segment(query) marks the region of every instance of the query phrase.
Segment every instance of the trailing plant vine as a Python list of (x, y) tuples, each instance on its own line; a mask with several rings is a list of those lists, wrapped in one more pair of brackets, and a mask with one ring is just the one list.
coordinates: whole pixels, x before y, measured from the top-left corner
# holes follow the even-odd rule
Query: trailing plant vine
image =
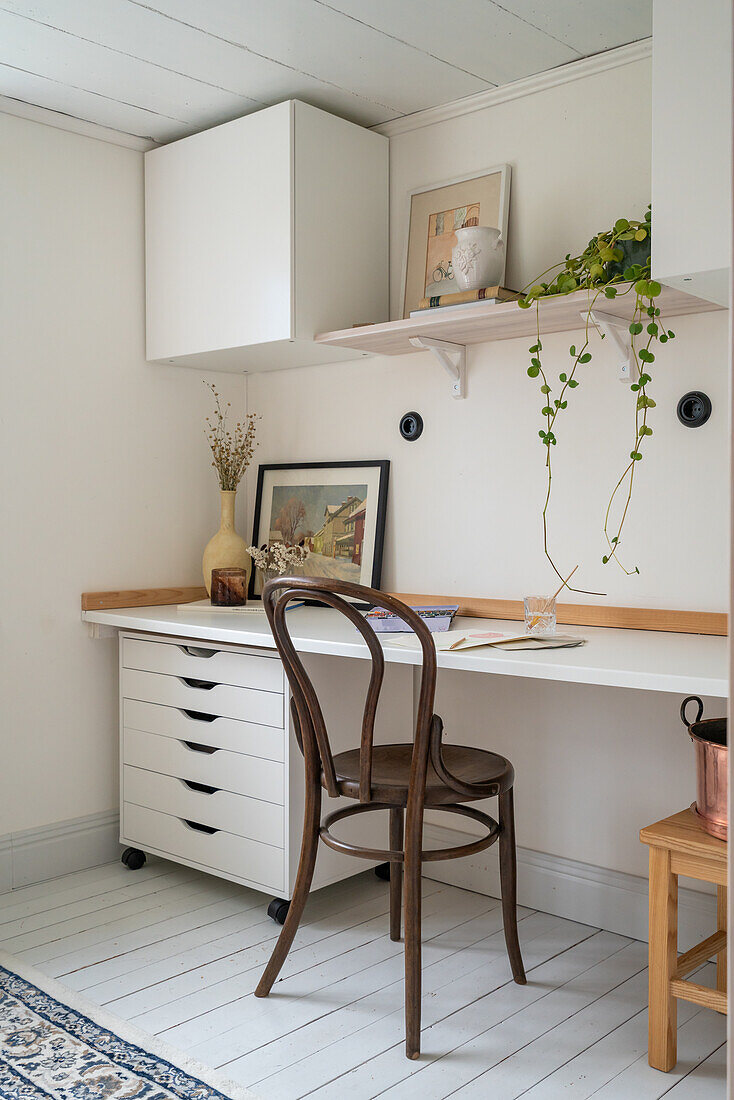
[[(565, 578), (550, 551), (548, 518), (553, 479), (552, 449), (557, 443), (556, 431), (559, 417), (567, 409), (570, 393), (580, 385), (584, 369), (593, 359), (589, 349), (591, 329), (599, 330), (593, 318), (594, 307), (602, 295), (608, 299), (633, 295), (634, 301), (629, 325), (633, 381), (630, 389), (635, 394), (633, 443), (622, 472), (611, 492), (605, 512), (603, 531), (607, 546), (602, 559), (604, 565), (614, 560), (628, 576), (639, 572), (639, 567), (627, 568), (620, 559), (619, 550), (633, 492), (637, 465), (643, 458), (645, 442), (654, 433), (647, 416), (656, 404), (647, 389), (653, 380), (650, 370), (655, 360), (654, 346), (674, 338), (674, 333), (665, 327), (656, 300), (661, 293), (661, 285), (651, 278), (650, 260), (651, 211), (649, 207), (643, 220), (618, 219), (613, 228), (596, 235), (578, 257), (567, 254), (564, 260), (547, 269), (524, 293), (518, 304), (522, 308), (536, 307), (536, 341), (529, 349), (531, 357), (527, 373), (531, 379), (540, 378), (543, 425), (538, 434), (545, 452), (546, 490), (542, 514), (544, 554), (560, 580)], [(570, 368), (558, 374), (558, 382), (552, 382), (542, 359), (540, 300), (549, 296), (569, 294), (579, 290), (588, 290), (588, 299), (582, 344), (569, 347)], [(569, 586), (569, 590), (599, 595), (590, 591)], [(540, 281), (554, 271), (551, 281)]]

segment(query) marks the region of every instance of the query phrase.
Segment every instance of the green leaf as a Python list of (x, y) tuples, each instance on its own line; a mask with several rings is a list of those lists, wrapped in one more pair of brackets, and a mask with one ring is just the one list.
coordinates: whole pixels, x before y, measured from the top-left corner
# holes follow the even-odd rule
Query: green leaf
[(639, 379), (640, 386), (644, 386), (653, 380), (649, 374), (642, 372)]
[(612, 544), (616, 544), (618, 541), (618, 536), (613, 536), (611, 539)]
[(543, 384), (541, 387), (541, 393), (546, 394), (550, 393), (551, 391), (551, 387), (547, 384)]
[(566, 383), (567, 381), (567, 373), (563, 372), (559, 374), (559, 379), (562, 383)]
[(661, 294), (662, 288), (660, 283), (656, 281), (652, 280), (647, 283), (648, 289), (648, 296), (651, 298), (655, 297)]
[(644, 436), (651, 436), (653, 433), (653, 428), (647, 425), (642, 425), (640, 429), (640, 434)]
[(632, 383), (630, 389), (635, 392), (639, 390), (641, 386), (637, 383)]
[(536, 343), (528, 349), (531, 354), (537, 353), (540, 349), (538, 344)]
[(658, 325), (654, 322), (649, 323), (646, 328), (647, 333), (653, 336), (657, 336), (659, 331)]
[(578, 380), (573, 379), (569, 379), (568, 384), (569, 388), (576, 388), (579, 384)]
[(517, 303), (520, 309), (528, 309), (532, 305), (532, 301), (526, 298), (520, 298)]
[(637, 241), (641, 241), (645, 239), (647, 235), (647, 231), (643, 229), (639, 229), (634, 235), (634, 239)]
[(591, 361), (592, 355), (587, 352), (579, 357), (579, 361), (581, 364), (585, 364)]
[(639, 322), (634, 322), (629, 325), (629, 330), (630, 334), (635, 335), (640, 334), (643, 330), (643, 325)]
[(630, 458), (634, 461), (640, 461), (642, 458), (642, 454), (637, 451), (631, 451), (630, 454)]
[(529, 377), (533, 378), (537, 377), (540, 373), (539, 367), (535, 366), (531, 366), (527, 368), (527, 373)]
[(668, 336), (664, 333), (660, 335), (659, 340), (660, 343), (664, 343), (668, 342)]
[(673, 339), (675, 338), (675, 334), (672, 330), (668, 330), (667, 335), (669, 339)]
[(552, 414), (552, 409), (549, 405), (545, 405), (541, 411), (543, 415), (548, 415)]
[(609, 557), (606, 555), (605, 554), (602, 558), (602, 562), (603, 564), (607, 564), (609, 560)]
[(609, 299), (615, 298), (617, 294), (617, 288), (611, 286), (606, 287), (604, 292), (606, 297)]
[(541, 364), (540, 360), (536, 357), (532, 357), (531, 360), (531, 365), (540, 369), (541, 368)]
[(651, 363), (655, 361), (655, 357), (653, 353), (648, 350), (644, 348), (638, 352), (639, 359), (646, 363)]
[(569, 351), (570, 355), (573, 357), (577, 356), (576, 355), (576, 349), (575, 345), (571, 345)]
[(560, 402), (560, 406), (562, 409), (566, 409), (568, 404), (567, 400), (564, 400)]
[(634, 287), (635, 291), (639, 296), (644, 298), (649, 296), (648, 293), (648, 284), (647, 280), (641, 279), (636, 282)]
[(628, 220), (624, 218), (621, 218), (616, 221), (614, 225), (614, 229), (615, 233), (619, 233), (623, 232), (629, 228), (630, 224)]

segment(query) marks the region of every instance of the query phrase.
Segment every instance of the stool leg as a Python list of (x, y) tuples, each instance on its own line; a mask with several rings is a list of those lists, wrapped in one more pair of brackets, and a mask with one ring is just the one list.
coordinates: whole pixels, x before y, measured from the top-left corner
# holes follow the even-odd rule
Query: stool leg
[[(390, 938), (394, 941), (399, 941), (401, 937), (401, 916), (403, 865), (402, 861), (391, 861), (390, 866)], [(403, 807), (394, 807), (390, 809), (389, 824), (389, 847), (391, 851), (402, 851), (404, 827), (403, 822)]]
[[(719, 885), (717, 889), (717, 930), (727, 931), (727, 886)], [(727, 993), (727, 947), (717, 954), (716, 963), (716, 988), (720, 991)]]
[(671, 858), (669, 849), (650, 847), (649, 858), (649, 1031), (648, 1060), (651, 1067), (668, 1072), (675, 1066), (677, 1059), (677, 1001), (670, 993), (670, 983), (677, 967), (677, 918), (678, 880), (671, 870)]

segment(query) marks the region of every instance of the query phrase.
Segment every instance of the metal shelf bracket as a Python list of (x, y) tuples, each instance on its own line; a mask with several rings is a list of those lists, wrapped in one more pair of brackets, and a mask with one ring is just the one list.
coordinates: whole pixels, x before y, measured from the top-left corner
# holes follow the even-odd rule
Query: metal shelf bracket
[(451, 380), (451, 395), (456, 399), (462, 399), (466, 397), (466, 349), (465, 345), (455, 343), (423, 336), (410, 337), (410, 342), (414, 347), (431, 351), (434, 356), (448, 374)]
[[(589, 319), (607, 336), (609, 336), (621, 354), (618, 376), (621, 381), (631, 382), (633, 373), (633, 363), (631, 334), (629, 332), (629, 320), (594, 309), (588, 313)], [(588, 314), (581, 311), (580, 315), (585, 322)]]

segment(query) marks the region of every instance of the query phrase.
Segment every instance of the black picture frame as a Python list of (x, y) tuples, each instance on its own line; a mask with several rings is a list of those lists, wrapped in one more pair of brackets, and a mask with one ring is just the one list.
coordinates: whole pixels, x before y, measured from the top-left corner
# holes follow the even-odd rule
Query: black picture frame
[[(263, 493), (266, 475), (271, 472), (294, 470), (348, 470), (371, 468), (379, 470), (379, 476), (371, 575), (369, 582), (370, 587), (380, 590), (382, 570), (390, 460), (359, 460), (273, 463), (259, 465), (254, 509), (252, 546), (261, 546), (260, 530), (263, 508)], [(259, 595), (255, 591), (257, 569), (253, 566), (248, 589), (248, 599), (260, 599)]]

